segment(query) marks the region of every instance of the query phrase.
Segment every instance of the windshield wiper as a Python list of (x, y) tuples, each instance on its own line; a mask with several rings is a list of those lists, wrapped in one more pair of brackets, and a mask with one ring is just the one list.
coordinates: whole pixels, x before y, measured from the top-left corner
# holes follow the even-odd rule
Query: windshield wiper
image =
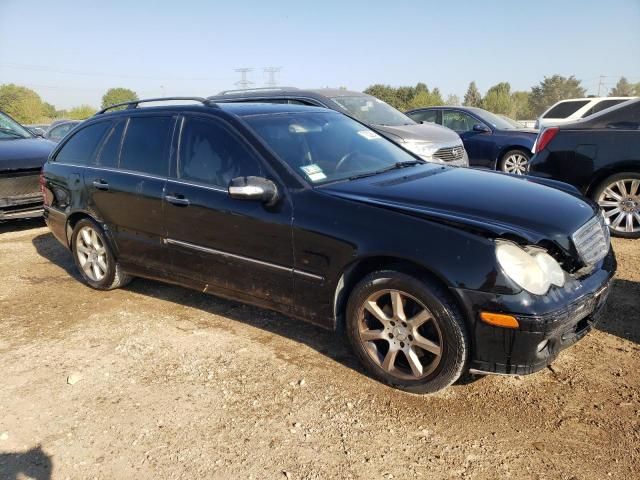
[(28, 138), (8, 128), (0, 127), (0, 132), (9, 134), (14, 136), (18, 138)]
[(408, 160), (410, 161), (397, 162), (392, 165), (379, 170), (359, 174), (349, 177), (349, 180), (353, 180), (367, 177), (376, 175), (394, 170), (422, 164), (427, 163), (420, 160)]

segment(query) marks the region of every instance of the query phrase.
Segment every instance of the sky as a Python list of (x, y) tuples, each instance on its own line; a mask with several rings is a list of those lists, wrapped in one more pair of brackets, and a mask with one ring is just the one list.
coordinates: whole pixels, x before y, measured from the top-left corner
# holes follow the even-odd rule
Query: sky
[(304, 88), (341, 86), (360, 91), (372, 84), (413, 85), (420, 81), (447, 94), (462, 96), (473, 79), (482, 93), (500, 81), (509, 81), (513, 90), (528, 90), (550, 74), (575, 75), (593, 95), (602, 80), (602, 92), (613, 86), (622, 74), (633, 82), (640, 82), (640, 0), (553, 0), (417, 1), (395, 0), (248, 1), (56, 0), (0, 0), (0, 83), (16, 83), (33, 89), (45, 100), (60, 109), (85, 104), (99, 107), (103, 93), (110, 87), (131, 87), (141, 98), (176, 95), (205, 96), (236, 87), (240, 74), (233, 69), (247, 67), (255, 69), (247, 75), (253, 87), (263, 87), (268, 79), (263, 67), (282, 67), (275, 77), (278, 84)]

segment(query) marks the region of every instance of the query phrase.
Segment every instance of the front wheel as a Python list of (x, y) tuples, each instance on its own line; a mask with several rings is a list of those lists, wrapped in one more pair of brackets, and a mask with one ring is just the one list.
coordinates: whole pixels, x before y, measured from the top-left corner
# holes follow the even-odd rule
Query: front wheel
[(414, 393), (433, 393), (450, 385), (458, 379), (466, 367), (469, 345), (462, 315), (457, 306), (442, 287), (426, 279), (421, 279), (396, 271), (379, 271), (369, 275), (356, 285), (350, 296), (347, 307), (346, 328), (349, 340), (358, 358), (373, 377), (392, 386)]
[(510, 150), (504, 154), (500, 162), (500, 168), (502, 172), (519, 175), (523, 175), (527, 173), (527, 170), (530, 159), (530, 154), (521, 150)]
[(640, 238), (640, 173), (630, 172), (623, 172), (609, 177), (603, 181), (593, 193), (592, 197), (600, 206), (608, 223), (612, 235), (625, 238)]

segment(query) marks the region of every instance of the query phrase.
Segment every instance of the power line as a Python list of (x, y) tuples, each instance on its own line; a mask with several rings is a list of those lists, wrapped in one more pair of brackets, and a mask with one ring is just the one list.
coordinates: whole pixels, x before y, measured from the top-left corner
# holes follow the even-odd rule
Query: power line
[(277, 82), (275, 78), (275, 74), (281, 71), (283, 67), (276, 67), (270, 66), (272, 67), (265, 67), (264, 66), (263, 71), (268, 74), (269, 78), (267, 82), (264, 84), (268, 87), (273, 87), (277, 86)]

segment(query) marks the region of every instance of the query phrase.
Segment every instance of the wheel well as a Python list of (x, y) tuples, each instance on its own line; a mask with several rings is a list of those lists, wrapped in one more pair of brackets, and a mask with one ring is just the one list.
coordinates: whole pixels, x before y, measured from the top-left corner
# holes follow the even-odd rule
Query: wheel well
[(500, 151), (496, 160), (496, 164), (498, 164), (503, 158), (506, 153), (513, 150), (517, 150), (521, 151), (525, 153), (531, 158), (532, 154), (531, 150), (523, 146), (519, 145), (510, 145), (512, 146), (507, 146), (502, 148)]
[(617, 174), (625, 172), (629, 172), (633, 173), (640, 174), (640, 164), (623, 164), (600, 172), (596, 175), (589, 185), (586, 190), (585, 196), (591, 197), (594, 192), (607, 178)]
[(66, 229), (66, 235), (67, 243), (68, 247), (71, 247), (71, 237), (76, 224), (83, 218), (88, 218), (92, 219), (91, 216), (84, 212), (75, 212), (70, 215), (67, 220)]
[(360, 280), (370, 273), (381, 270), (393, 270), (408, 274), (420, 278), (429, 278), (430, 280), (439, 284), (444, 288), (448, 290), (448, 286), (444, 280), (426, 268), (409, 260), (386, 256), (377, 256), (362, 259), (351, 264), (344, 270), (338, 282), (334, 297), (334, 317), (336, 328), (341, 329), (344, 324), (344, 314), (350, 293)]

